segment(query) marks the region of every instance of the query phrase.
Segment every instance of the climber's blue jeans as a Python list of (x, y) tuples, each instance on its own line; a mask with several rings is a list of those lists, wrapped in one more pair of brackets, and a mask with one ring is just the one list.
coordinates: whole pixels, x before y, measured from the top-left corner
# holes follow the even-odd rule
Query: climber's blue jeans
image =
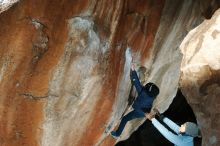
[(123, 117), (117, 131), (116, 130), (117, 136), (120, 136), (127, 122), (133, 119), (138, 118), (144, 118), (145, 117), (145, 113), (144, 112), (140, 110), (141, 111), (137, 110), (134, 110), (132, 111)]

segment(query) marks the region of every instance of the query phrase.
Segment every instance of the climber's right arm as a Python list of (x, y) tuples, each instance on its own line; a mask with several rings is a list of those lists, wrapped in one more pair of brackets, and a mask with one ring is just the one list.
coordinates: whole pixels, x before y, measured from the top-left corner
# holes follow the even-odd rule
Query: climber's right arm
[(135, 87), (138, 93), (140, 93), (141, 92), (143, 87), (142, 86), (139, 79), (136, 71), (135, 70), (131, 70), (131, 80)]

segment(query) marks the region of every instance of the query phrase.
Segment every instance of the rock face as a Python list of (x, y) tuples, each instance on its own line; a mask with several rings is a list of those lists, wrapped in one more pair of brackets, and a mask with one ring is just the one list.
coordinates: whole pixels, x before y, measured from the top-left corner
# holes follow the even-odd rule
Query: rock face
[[(0, 18), (0, 139), (0, 145), (11, 146), (33, 146), (37, 145), (48, 146), (61, 146), (65, 145), (84, 146), (110, 146), (115, 144), (115, 140), (108, 136), (110, 131), (119, 123), (120, 118), (126, 107), (131, 85), (129, 78), (131, 59), (132, 55), (137, 68), (143, 66), (147, 67), (145, 82), (151, 81), (156, 83), (162, 91), (153, 105), (163, 112), (168, 108), (177, 90), (180, 76), (180, 65), (182, 57), (179, 46), (186, 34), (193, 28), (203, 21), (202, 15), (207, 6), (212, 6), (213, 2), (202, 3), (194, 0), (184, 0), (180, 2), (175, 0), (111, 0), (82, 0), (78, 1), (68, 0), (22, 0), (8, 10), (1, 13)], [(144, 120), (137, 120), (128, 124), (120, 140), (127, 138)], [(210, 140), (215, 142), (215, 136)], [(216, 31), (214, 37), (218, 36)]]
[(8, 9), (14, 4), (20, 0), (1, 0), (0, 3), (0, 13), (7, 10)]
[(191, 31), (184, 40), (181, 45), (181, 50), (183, 54), (183, 58), (181, 66), (181, 88), (187, 98), (193, 109), (196, 114), (197, 120), (202, 131), (203, 141), (203, 145), (210, 145), (216, 146), (220, 144), (220, 110), (219, 112), (220, 104), (220, 48), (219, 49), (220, 41), (220, 11), (218, 10), (213, 17), (209, 20), (204, 21), (203, 23)]

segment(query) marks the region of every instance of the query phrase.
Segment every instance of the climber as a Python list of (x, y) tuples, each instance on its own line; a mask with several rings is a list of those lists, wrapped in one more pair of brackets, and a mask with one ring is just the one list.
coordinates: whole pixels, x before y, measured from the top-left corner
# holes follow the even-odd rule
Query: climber
[(119, 126), (117, 130), (111, 132), (112, 137), (116, 139), (117, 138), (120, 136), (127, 122), (133, 119), (138, 118), (143, 118), (145, 117), (145, 113), (150, 112), (154, 100), (159, 93), (159, 88), (153, 83), (148, 83), (144, 86), (142, 86), (135, 70), (134, 64), (132, 64), (131, 69), (131, 80), (135, 87), (138, 94), (132, 105), (133, 110), (123, 117)]
[[(193, 141), (194, 138), (196, 137), (200, 137), (200, 132), (198, 127), (195, 123), (189, 122), (184, 123), (183, 125), (179, 126), (168, 118), (160, 114), (157, 109), (153, 109), (151, 112), (146, 114), (146, 118), (150, 120), (156, 129), (168, 140), (177, 146), (194, 146)], [(155, 115), (158, 115), (160, 120), (161, 121), (167, 125), (173, 132), (170, 131), (161, 124), (155, 117)]]

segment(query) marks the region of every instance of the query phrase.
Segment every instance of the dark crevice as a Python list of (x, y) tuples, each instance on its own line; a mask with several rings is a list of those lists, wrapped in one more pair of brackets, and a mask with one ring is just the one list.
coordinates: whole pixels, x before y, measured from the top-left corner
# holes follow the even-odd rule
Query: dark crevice
[[(210, 0), (212, 1), (207, 1), (203, 2), (202, 1), (200, 2), (201, 4), (204, 8), (203, 7), (204, 11), (203, 9), (202, 14), (206, 19), (211, 19), (211, 18), (215, 12), (216, 10), (220, 8), (220, 1), (218, 0)], [(208, 5), (202, 3), (207, 3), (208, 2)], [(204, 5), (206, 6), (203, 6)]]
[(33, 100), (38, 100), (45, 99), (51, 97), (58, 97), (58, 95), (47, 94), (44, 96), (38, 96), (34, 95), (31, 93), (23, 93), (18, 95), (23, 96), (28, 99)]
[(46, 98), (48, 98), (48, 95), (44, 96), (35, 96), (30, 93), (22, 93), (24, 94), (20, 94), (20, 95), (25, 97), (26, 98), (34, 100), (38, 100)]
[[(138, 128), (138, 130), (133, 133), (129, 139), (118, 143), (116, 146), (173, 146), (173, 144), (171, 143), (163, 137), (151, 123), (149, 120), (146, 120), (146, 122)], [(182, 94), (180, 90), (178, 90), (177, 94), (173, 101), (168, 110), (163, 113), (164, 115), (168, 117), (179, 125), (180, 125), (188, 121), (197, 123), (196, 118), (190, 106), (187, 102), (185, 98)], [(195, 138), (197, 139), (194, 139), (195, 146), (201, 146), (201, 139)]]

